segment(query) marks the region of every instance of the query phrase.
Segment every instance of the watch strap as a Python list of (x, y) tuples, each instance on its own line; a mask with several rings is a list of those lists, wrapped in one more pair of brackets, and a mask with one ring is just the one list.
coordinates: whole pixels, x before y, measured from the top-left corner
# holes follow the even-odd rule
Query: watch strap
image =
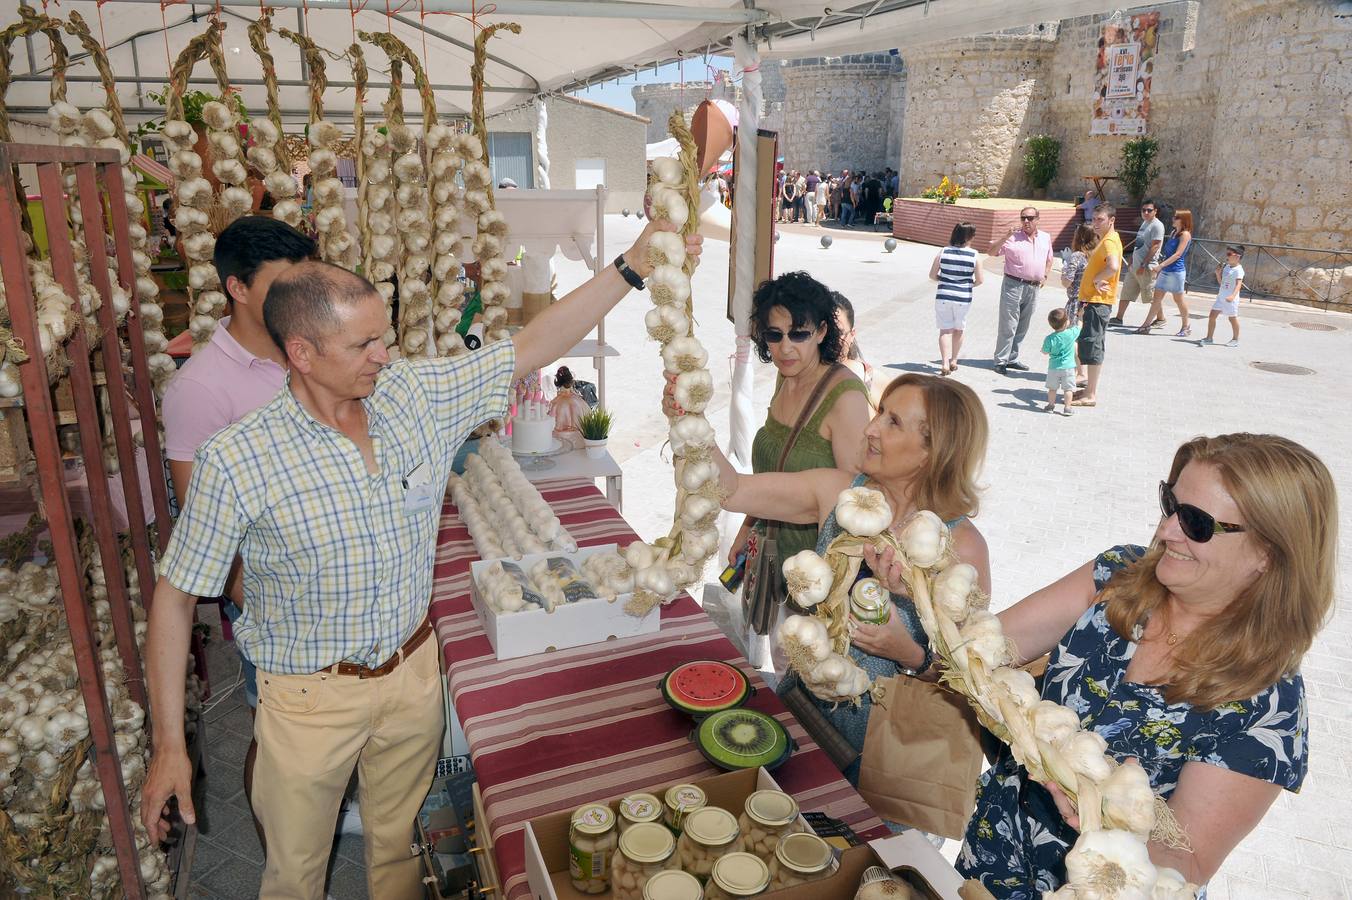
[(645, 289), (645, 282), (643, 278), (628, 265), (624, 258), (623, 253), (616, 257), (613, 263), (626, 282), (634, 289), (641, 290)]

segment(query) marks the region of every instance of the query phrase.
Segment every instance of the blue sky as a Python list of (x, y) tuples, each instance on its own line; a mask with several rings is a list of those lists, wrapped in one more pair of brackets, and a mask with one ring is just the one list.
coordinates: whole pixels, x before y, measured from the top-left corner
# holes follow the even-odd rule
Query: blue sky
[[(673, 83), (681, 81), (681, 64), (673, 63), (659, 68), (655, 71), (649, 68), (637, 76), (625, 76), (618, 84), (613, 81), (575, 93), (575, 95), (631, 112), (635, 109), (631, 91), (635, 85), (657, 83)], [(684, 76), (686, 81), (708, 81), (708, 73), (703, 56), (684, 61)], [(709, 56), (708, 65), (725, 71), (732, 67), (732, 58)], [(692, 103), (704, 98), (695, 96)]]

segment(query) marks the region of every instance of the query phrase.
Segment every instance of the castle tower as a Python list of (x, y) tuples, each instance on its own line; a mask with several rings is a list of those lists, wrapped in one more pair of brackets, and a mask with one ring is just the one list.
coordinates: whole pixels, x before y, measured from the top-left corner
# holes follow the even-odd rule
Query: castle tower
[(720, 73), (714, 81), (694, 81), (640, 85), (635, 86), (631, 92), (635, 102), (635, 113), (650, 119), (647, 135), (647, 143), (654, 143), (668, 138), (667, 122), (673, 109), (681, 109), (689, 122), (696, 107), (705, 99), (723, 99), (736, 107), (740, 105), (741, 91), (725, 73)]
[(780, 147), (787, 169), (837, 171), (843, 168), (880, 172), (887, 166), (897, 167), (896, 151), (889, 155), (889, 130), (894, 124), (899, 132), (902, 112), (898, 85), (904, 81), (902, 61), (899, 56), (881, 53), (849, 56), (786, 60), (780, 69), (785, 89)]

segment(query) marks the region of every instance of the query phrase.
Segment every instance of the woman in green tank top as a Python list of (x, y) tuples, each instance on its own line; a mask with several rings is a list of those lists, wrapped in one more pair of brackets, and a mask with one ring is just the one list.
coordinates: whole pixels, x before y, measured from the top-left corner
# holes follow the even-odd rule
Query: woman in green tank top
[[(831, 291), (804, 272), (790, 272), (762, 284), (753, 296), (752, 321), (754, 339), (760, 360), (774, 364), (779, 375), (764, 425), (753, 438), (752, 463), (754, 473), (774, 471), (783, 456), (781, 471), (794, 472), (820, 468), (835, 468), (857, 472), (862, 455), (862, 435), (870, 420), (867, 388), (850, 370), (838, 365), (843, 344)], [(818, 525), (780, 523), (777, 541), (780, 560), (816, 545)], [(731, 564), (747, 546), (753, 526), (763, 537), (766, 524), (748, 519), (734, 538), (729, 559)], [(800, 432), (785, 456), (785, 447), (804, 410), (812, 401), (820, 383), (823, 389)]]

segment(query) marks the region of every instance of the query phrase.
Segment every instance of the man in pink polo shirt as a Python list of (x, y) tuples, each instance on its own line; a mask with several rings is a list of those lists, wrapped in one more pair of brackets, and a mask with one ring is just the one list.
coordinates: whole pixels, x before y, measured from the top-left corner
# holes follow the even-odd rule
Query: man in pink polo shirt
[[(265, 329), (262, 303), (274, 278), (295, 263), (315, 256), (315, 241), (280, 221), (266, 216), (247, 216), (236, 220), (218, 235), (213, 259), (222, 288), (231, 302), (231, 316), (222, 319), (208, 343), (188, 360), (170, 382), (162, 403), (166, 453), (179, 506), (185, 503), (196, 451), (212, 435), (266, 404), (283, 388), (286, 379), (285, 358)], [(224, 611), (231, 621), (239, 617), (242, 587), (237, 567), (228, 585)], [(241, 655), (241, 672), (246, 698), (252, 712), (258, 700), (254, 665)], [(245, 761), (244, 778), (246, 800), (250, 795), (257, 743), (251, 742)]]
[(1050, 234), (1038, 229), (1039, 211), (1031, 206), (1020, 211), (1020, 226), (1012, 226), (990, 255), (1004, 257), (1004, 276), (1001, 283), (997, 341), (994, 357), (995, 371), (1005, 375), (1008, 370), (1029, 371), (1029, 366), (1018, 361), (1019, 346), (1031, 323), (1035, 309), (1038, 289), (1044, 285), (1052, 267), (1052, 242)]

